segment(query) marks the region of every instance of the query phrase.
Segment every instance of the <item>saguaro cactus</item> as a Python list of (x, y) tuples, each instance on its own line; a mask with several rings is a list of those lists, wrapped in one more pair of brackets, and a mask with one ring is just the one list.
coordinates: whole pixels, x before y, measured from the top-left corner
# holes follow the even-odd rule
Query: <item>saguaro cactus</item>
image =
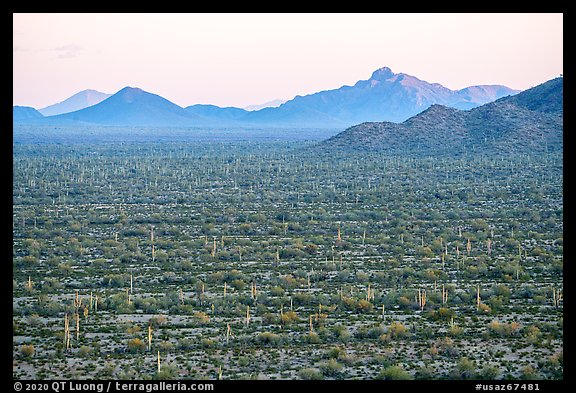
[(426, 295), (426, 291), (424, 290), (419, 289), (418, 292), (418, 298), (420, 307), (423, 312), (423, 310), (427, 301)]
[(213, 237), (213, 246), (211, 254), (212, 257), (215, 257), (217, 248), (216, 247), (216, 237)]
[(76, 311), (75, 315), (76, 323), (76, 338), (77, 342), (79, 340), (80, 326), (80, 318), (78, 313)]
[(227, 323), (226, 336), (226, 344), (230, 343), (229, 342), (229, 339), (231, 335), (231, 328), (229, 323)]
[(252, 281), (251, 284), (251, 294), (252, 300), (254, 300), (255, 301), (257, 297), (257, 292), (256, 285), (254, 281)]
[(480, 291), (480, 286), (478, 283), (477, 288), (477, 293), (476, 300), (477, 308), (479, 311), (481, 302)]
[(152, 327), (150, 323), (148, 326), (148, 351), (151, 351), (152, 337)]
[(65, 313), (64, 318), (64, 344), (68, 349), (67, 341), (68, 343), (69, 331), (69, 324), (68, 313)]
[(202, 281), (201, 290), (201, 294), (200, 301), (201, 305), (203, 305), (203, 301), (205, 294), (205, 285)]
[(558, 289), (552, 288), (553, 304), (555, 308), (558, 308), (561, 300), (563, 299), (562, 293)]
[(159, 374), (161, 370), (161, 363), (160, 352), (158, 349), (157, 354), (157, 370)]

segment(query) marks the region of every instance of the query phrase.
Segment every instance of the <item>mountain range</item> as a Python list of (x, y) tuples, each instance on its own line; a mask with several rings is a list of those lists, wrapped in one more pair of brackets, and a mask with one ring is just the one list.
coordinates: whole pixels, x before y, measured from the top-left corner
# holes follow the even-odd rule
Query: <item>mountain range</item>
[[(41, 113), (50, 115), (43, 117), (24, 117), (14, 115), (14, 122), (20, 123), (62, 125), (85, 124), (119, 126), (151, 126), (192, 127), (196, 126), (295, 127), (341, 128), (368, 121), (384, 121), (401, 122), (421, 112), (435, 103), (458, 109), (470, 109), (518, 92), (505, 86), (497, 85), (472, 86), (459, 90), (451, 90), (437, 83), (430, 83), (403, 73), (394, 73), (386, 66), (375, 71), (368, 80), (362, 80), (353, 85), (293, 98), (277, 107), (268, 107), (252, 111), (234, 107), (224, 108), (212, 105), (194, 105), (183, 108), (158, 95), (146, 92), (138, 88), (126, 87), (111, 96), (89, 90), (80, 93), (59, 104), (41, 109)], [(61, 111), (85, 105), (89, 102), (98, 102), (90, 106), (64, 113)]]
[(563, 147), (563, 78), (559, 77), (512, 96), (508, 96), (469, 110), (462, 110), (436, 104), (401, 123), (385, 122), (365, 122), (349, 128), (319, 144), (320, 150), (384, 151), (395, 153), (411, 152), (432, 155), (448, 153), (454, 155), (485, 150), (496, 150), (502, 153), (513, 151), (529, 151), (533, 152), (554, 151), (561, 151)]

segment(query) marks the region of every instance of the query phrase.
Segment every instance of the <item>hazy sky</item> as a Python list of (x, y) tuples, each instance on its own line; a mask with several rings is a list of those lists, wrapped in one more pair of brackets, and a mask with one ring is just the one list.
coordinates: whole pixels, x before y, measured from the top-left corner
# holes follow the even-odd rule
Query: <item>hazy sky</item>
[(477, 84), (503, 84), (516, 89), (526, 89), (563, 73), (563, 14), (13, 14), (13, 104), (40, 108), (63, 100), (86, 88), (113, 94), (125, 86), (138, 87), (166, 98), (181, 106), (203, 103), (242, 107), (279, 98), (285, 99), (352, 84), (361, 79), (368, 79), (373, 71), (383, 66), (455, 89)]

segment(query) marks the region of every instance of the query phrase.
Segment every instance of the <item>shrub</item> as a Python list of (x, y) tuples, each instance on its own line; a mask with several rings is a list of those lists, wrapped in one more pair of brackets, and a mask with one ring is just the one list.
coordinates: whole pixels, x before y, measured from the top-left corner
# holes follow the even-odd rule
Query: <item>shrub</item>
[(259, 334), (256, 338), (257, 341), (262, 344), (267, 345), (265, 344), (275, 345), (279, 344), (281, 341), (281, 337), (277, 334), (270, 332), (264, 332)]
[(156, 372), (154, 379), (159, 380), (171, 380), (176, 378), (178, 374), (178, 371), (174, 366), (170, 365), (163, 365), (160, 372)]
[(20, 353), (23, 357), (28, 358), (33, 356), (35, 351), (35, 349), (33, 345), (31, 344), (27, 345), (25, 344), (20, 347)]
[(295, 311), (290, 311), (283, 313), (280, 318), (280, 320), (283, 325), (287, 325), (299, 321), (299, 317)]
[(129, 340), (127, 346), (127, 351), (131, 353), (133, 353), (144, 352), (146, 349), (146, 345), (142, 340), (138, 338), (134, 338), (134, 339)]
[(200, 311), (196, 312), (195, 312), (193, 316), (195, 322), (199, 324), (206, 324), (210, 322), (210, 316), (204, 312)]
[(415, 378), (422, 380), (427, 380), (434, 379), (436, 375), (435, 369), (433, 367), (429, 365), (426, 365), (422, 367), (416, 372)]
[(358, 301), (356, 305), (357, 311), (362, 313), (365, 312), (369, 312), (373, 310), (373, 304), (364, 299), (362, 299)]
[(167, 323), (167, 317), (163, 315), (158, 315), (160, 316), (150, 318), (149, 323), (152, 327), (156, 328)]
[(500, 372), (498, 368), (494, 366), (488, 365), (484, 367), (483, 367), (478, 374), (478, 379), (487, 380), (493, 380), (497, 379), (500, 374)]
[(385, 368), (381, 370), (376, 379), (391, 380), (409, 380), (414, 379), (408, 372), (404, 370), (402, 366), (396, 365), (390, 366)]
[(454, 325), (449, 328), (448, 332), (451, 336), (456, 337), (462, 336), (464, 332), (464, 329), (461, 327), (457, 325)]
[(342, 364), (338, 363), (335, 359), (332, 358), (325, 362), (320, 365), (320, 369), (323, 374), (323, 375), (327, 376), (334, 377), (338, 376), (341, 372), (343, 368)]
[(520, 374), (520, 379), (525, 380), (535, 380), (540, 379), (538, 373), (533, 367), (528, 365), (522, 368)]
[(82, 346), (79, 348), (79, 352), (78, 352), (80, 357), (89, 357), (90, 353), (91, 355), (92, 350), (90, 347), (86, 346)]
[(407, 335), (408, 334), (408, 330), (402, 323), (398, 322), (392, 322), (388, 329), (389, 335), (393, 338), (401, 338)]
[(458, 379), (471, 379), (474, 375), (475, 370), (475, 366), (473, 362), (467, 358), (464, 357), (459, 360), (455, 368), (452, 373), (453, 378)]
[(323, 378), (323, 374), (319, 371), (315, 369), (311, 368), (305, 368), (300, 370), (299, 369), (298, 375), (300, 379), (305, 380), (322, 380)]
[(303, 340), (304, 342), (312, 344), (318, 344), (322, 342), (322, 341), (319, 335), (315, 332), (311, 332), (309, 333), (304, 335)]

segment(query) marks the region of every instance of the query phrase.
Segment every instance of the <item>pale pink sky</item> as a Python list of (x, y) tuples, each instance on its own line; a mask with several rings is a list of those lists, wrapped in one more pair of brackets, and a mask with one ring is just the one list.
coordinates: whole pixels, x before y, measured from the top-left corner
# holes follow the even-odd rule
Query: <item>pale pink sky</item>
[(40, 108), (63, 100), (86, 88), (113, 94), (125, 86), (138, 87), (166, 98), (181, 106), (203, 103), (242, 107), (279, 98), (285, 99), (352, 84), (361, 79), (368, 79), (373, 71), (383, 66), (455, 89), (477, 84), (503, 84), (516, 89), (525, 89), (563, 74), (563, 14), (13, 14), (13, 104)]

